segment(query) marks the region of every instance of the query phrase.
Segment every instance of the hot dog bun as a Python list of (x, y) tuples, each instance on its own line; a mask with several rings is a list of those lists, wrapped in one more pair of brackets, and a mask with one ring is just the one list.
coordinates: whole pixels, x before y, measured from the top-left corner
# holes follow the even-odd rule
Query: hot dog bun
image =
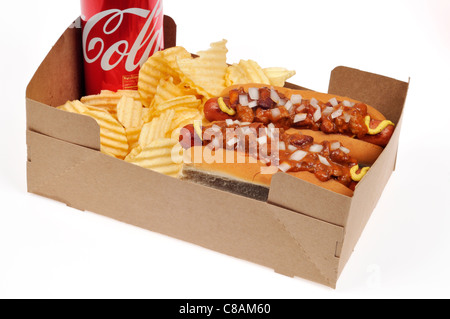
[[(260, 161), (250, 157), (246, 154), (235, 151), (220, 149), (213, 153), (204, 146), (194, 146), (185, 153), (185, 159), (183, 167), (181, 179), (198, 183), (218, 189), (259, 200), (267, 201), (270, 186), (273, 175), (277, 170), (273, 171), (269, 174), (268, 166)], [(307, 172), (294, 172), (289, 174), (308, 182), (346, 196), (353, 197), (353, 191), (342, 184), (334, 180), (330, 180), (326, 182), (322, 182), (315, 177), (314, 174)], [(234, 159), (234, 163), (229, 163), (229, 158)], [(198, 156), (202, 156), (199, 161)]]

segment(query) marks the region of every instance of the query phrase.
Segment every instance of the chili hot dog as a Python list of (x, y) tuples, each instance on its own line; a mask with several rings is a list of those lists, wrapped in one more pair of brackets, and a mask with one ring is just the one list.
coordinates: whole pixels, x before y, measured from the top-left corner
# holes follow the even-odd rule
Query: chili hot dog
[(204, 109), (206, 119), (211, 122), (229, 119), (252, 123), (257, 122), (267, 125), (271, 123), (278, 127), (288, 130), (291, 128), (300, 130), (304, 134), (312, 134), (317, 137), (322, 135), (335, 137), (342, 142), (351, 144), (353, 148), (363, 149), (372, 154), (371, 163), (375, 161), (389, 141), (395, 129), (395, 125), (376, 109), (368, 105), (352, 99), (318, 92), (303, 90), (295, 90), (278, 87), (270, 87), (259, 84), (248, 84), (229, 87), (222, 93), (222, 97), (215, 98), (206, 102)]

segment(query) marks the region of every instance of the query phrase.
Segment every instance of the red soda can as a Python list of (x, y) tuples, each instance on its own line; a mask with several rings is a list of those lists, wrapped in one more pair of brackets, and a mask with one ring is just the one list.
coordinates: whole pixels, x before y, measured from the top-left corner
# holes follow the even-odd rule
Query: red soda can
[(137, 89), (138, 76), (140, 68), (152, 54), (164, 48), (163, 19), (163, 9), (162, 0), (81, 0), (82, 22), (82, 33), (86, 95), (98, 94), (102, 90), (112, 90), (110, 91)]

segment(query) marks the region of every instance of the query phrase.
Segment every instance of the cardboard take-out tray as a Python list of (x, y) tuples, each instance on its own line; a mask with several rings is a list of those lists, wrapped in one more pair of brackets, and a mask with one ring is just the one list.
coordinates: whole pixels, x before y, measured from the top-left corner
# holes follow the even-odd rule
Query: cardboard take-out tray
[[(390, 142), (364, 179), (358, 186), (352, 198), (334, 193), (283, 173), (275, 174), (271, 185), (268, 202), (259, 201), (169, 177), (100, 153), (100, 128), (94, 119), (55, 109), (69, 100), (78, 99), (84, 95), (81, 44), (81, 30), (73, 26), (66, 30), (42, 63), (29, 84), (26, 92), (28, 157), (27, 170), (28, 191), (66, 204), (77, 209), (91, 211), (117, 220), (205, 247), (209, 249), (269, 267), (284, 275), (300, 277), (329, 286), (334, 287), (386, 185), (395, 167), (404, 105), (408, 89), (408, 83), (346, 67), (337, 67), (331, 73), (329, 93), (352, 97), (376, 107), (397, 124), (395, 132)], [(176, 26), (173, 20), (165, 16), (165, 42), (167, 47), (175, 46)]]

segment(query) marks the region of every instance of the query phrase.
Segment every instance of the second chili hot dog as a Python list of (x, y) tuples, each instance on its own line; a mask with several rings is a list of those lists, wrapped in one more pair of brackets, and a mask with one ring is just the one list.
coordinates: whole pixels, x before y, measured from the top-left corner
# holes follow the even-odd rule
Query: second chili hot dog
[[(199, 160), (195, 158), (194, 168), (209, 172), (209, 174), (217, 174), (216, 179), (221, 178), (221, 173), (231, 174), (250, 183), (255, 179), (269, 187), (271, 176), (278, 171), (282, 171), (333, 191), (348, 196), (352, 196), (355, 186), (367, 172), (368, 167), (362, 168), (361, 163), (358, 158), (353, 156), (351, 151), (337, 140), (327, 140), (319, 141), (310, 136), (295, 132), (286, 133), (283, 129), (278, 130), (273, 127), (267, 127), (260, 123), (250, 123), (242, 124), (238, 121), (227, 120), (217, 122), (210, 126), (205, 127), (190, 125), (181, 130), (180, 143), (184, 149), (189, 150), (188, 154), (195, 154), (195, 150), (203, 149), (202, 153), (209, 158)], [(254, 158), (255, 160), (234, 161), (237, 154), (241, 156)], [(275, 169), (269, 173), (264, 173), (264, 167)], [(233, 153), (231, 157), (223, 156), (227, 154)], [(244, 166), (237, 164), (241, 162)], [(230, 163), (229, 158), (233, 159)]]

